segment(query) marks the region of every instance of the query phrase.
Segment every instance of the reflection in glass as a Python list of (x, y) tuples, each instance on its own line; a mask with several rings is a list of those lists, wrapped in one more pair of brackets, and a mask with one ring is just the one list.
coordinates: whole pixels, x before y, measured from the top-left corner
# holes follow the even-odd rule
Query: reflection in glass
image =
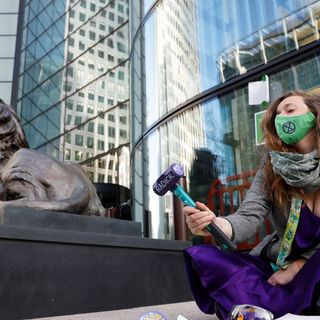
[[(194, 200), (198, 200), (208, 204), (211, 209), (218, 215), (227, 215), (236, 211), (244, 197), (260, 164), (261, 158), (265, 152), (264, 146), (256, 143), (256, 130), (260, 127), (254, 116), (265, 109), (259, 105), (255, 106), (248, 106), (248, 98), (247, 85), (215, 98), (209, 99), (201, 104), (185, 111), (174, 118), (164, 123), (157, 129), (148, 135), (138, 146), (133, 155), (134, 165), (133, 185), (136, 189), (133, 196), (135, 214), (146, 224), (144, 219), (148, 219), (146, 234), (153, 238), (174, 239), (174, 223), (175, 211), (173, 203), (173, 195), (169, 193), (162, 197), (155, 195), (152, 189), (152, 185), (160, 175), (170, 164), (176, 162), (184, 165), (186, 177), (181, 182)], [(316, 94), (320, 94), (320, 55), (315, 55), (306, 60), (285, 68), (279, 69), (278, 72), (270, 75), (271, 89), (271, 98), (275, 99), (286, 91), (299, 88)], [(271, 231), (270, 225), (268, 221), (256, 237), (249, 242), (241, 245), (241, 249), (248, 249), (252, 247), (267, 233)]]
[(238, 41), (233, 45), (220, 53), (217, 58), (217, 66), (219, 70), (221, 81), (225, 81), (237, 75), (242, 74), (258, 65), (265, 63), (277, 57), (293, 50), (298, 50), (299, 48), (319, 39), (319, 24), (320, 4), (317, 2), (298, 8), (292, 13), (284, 16), (268, 25), (260, 27), (258, 32), (253, 33)]
[(129, 163), (128, 150), (124, 147), (129, 143), (128, 70), (128, 1), (107, 1), (93, 0), (84, 7), (81, 1), (70, 2), (67, 8), (65, 0), (58, 0), (47, 4), (45, 8), (36, 0), (32, 0), (26, 9), (24, 25), (22, 61), (18, 105), (18, 112), (31, 147), (61, 159), (81, 162), (93, 181), (107, 183), (121, 183), (125, 186), (129, 187)]

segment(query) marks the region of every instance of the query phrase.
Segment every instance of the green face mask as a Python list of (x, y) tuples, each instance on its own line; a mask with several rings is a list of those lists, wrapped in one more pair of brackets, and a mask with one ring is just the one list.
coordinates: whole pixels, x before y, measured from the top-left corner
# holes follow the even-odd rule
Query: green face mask
[(285, 143), (290, 145), (294, 145), (304, 138), (312, 129), (316, 127), (316, 119), (315, 115), (311, 112), (306, 113), (301, 115), (293, 116), (285, 116), (277, 115), (275, 119), (275, 125), (277, 133), (281, 140)]

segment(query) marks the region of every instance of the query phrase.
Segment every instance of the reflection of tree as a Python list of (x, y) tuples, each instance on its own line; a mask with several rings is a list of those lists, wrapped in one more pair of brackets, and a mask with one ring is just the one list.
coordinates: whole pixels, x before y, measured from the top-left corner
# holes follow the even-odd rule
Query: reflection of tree
[(207, 200), (207, 194), (212, 183), (214, 179), (218, 178), (218, 167), (217, 163), (218, 157), (217, 155), (211, 153), (210, 150), (202, 148), (195, 150), (195, 156), (193, 162), (191, 166), (190, 175), (190, 194), (192, 198), (196, 201), (200, 201), (206, 204)]

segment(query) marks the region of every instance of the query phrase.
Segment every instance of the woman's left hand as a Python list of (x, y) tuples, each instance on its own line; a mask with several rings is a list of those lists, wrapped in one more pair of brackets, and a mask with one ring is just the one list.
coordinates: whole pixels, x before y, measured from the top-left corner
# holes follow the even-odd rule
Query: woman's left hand
[(303, 265), (305, 261), (301, 259), (302, 260), (299, 260), (295, 261), (288, 266), (287, 269), (276, 271), (267, 281), (268, 283), (274, 286), (280, 285), (284, 285), (292, 281)]

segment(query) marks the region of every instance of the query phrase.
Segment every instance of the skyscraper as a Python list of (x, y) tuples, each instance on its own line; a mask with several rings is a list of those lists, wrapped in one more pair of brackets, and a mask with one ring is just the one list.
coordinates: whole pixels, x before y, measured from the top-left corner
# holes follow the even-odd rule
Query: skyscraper
[[(82, 164), (92, 181), (99, 182), (121, 183), (129, 188), (129, 163), (128, 146), (129, 142), (128, 73), (128, 1), (85, 0), (77, 1), (73, 0), (41, 1), (31, 0), (24, 3), (23, 38), (21, 49), (21, 62), (17, 108), (25, 132), (31, 147), (58, 159), (76, 161)], [(119, 176), (119, 169), (123, 172)]]

